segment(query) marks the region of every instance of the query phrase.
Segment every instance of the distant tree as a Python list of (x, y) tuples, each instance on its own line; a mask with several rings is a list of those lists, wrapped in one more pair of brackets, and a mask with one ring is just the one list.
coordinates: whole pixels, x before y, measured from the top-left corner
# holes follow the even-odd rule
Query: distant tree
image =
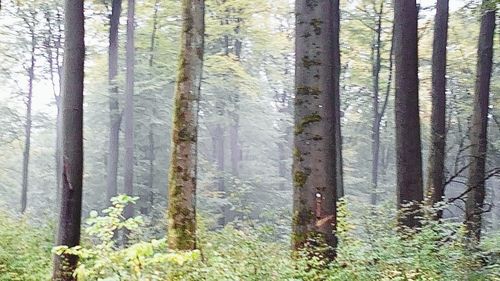
[(380, 89), (380, 73), (382, 69), (382, 44), (384, 8), (385, 0), (379, 2), (378, 9), (373, 1), (375, 15), (374, 26), (372, 29), (374, 33), (373, 39), (371, 43), (372, 80), (373, 95), (372, 98), (372, 108), (373, 114), (371, 140), (372, 142), (371, 153), (372, 151), (371, 183), (372, 187), (371, 202), (372, 205), (377, 205), (378, 201), (379, 167), (380, 160), (381, 134), (382, 119), (387, 108), (389, 95), (392, 82), (392, 70), (393, 62), (392, 58), (393, 48), (392, 39), (390, 43), (391, 47), (389, 58), (389, 68), (388, 87), (383, 98), (381, 98)]
[[(316, 1), (296, 0), (296, 30), (295, 125), (294, 156), (293, 162), (294, 210), (292, 239), (294, 251), (304, 249), (308, 243), (312, 243), (313, 251), (331, 260), (335, 258), (337, 241), (335, 234), (336, 226), (337, 175), (337, 152), (338, 128), (336, 128), (338, 97), (338, 81), (340, 68), (338, 38), (339, 1)], [(316, 243), (326, 244), (328, 248), (320, 251)]]
[(467, 185), (469, 191), (466, 202), (465, 220), (469, 236), (474, 239), (480, 240), (481, 236), (481, 220), (482, 214), (485, 210), (484, 202), (485, 196), (485, 170), (488, 144), (487, 135), (489, 103), (489, 99), (490, 83), (492, 71), (493, 47), (495, 25), (496, 7), (495, 1), (487, 0), (483, 0), (481, 10), (481, 24), (478, 44), (477, 55), (476, 82), (475, 86), (474, 103), (470, 136), (471, 147), (470, 158), (469, 175)]
[[(427, 191), (429, 194), (432, 205), (442, 201), (445, 189), (445, 176), (444, 172), (445, 164), (446, 128), (446, 74), (448, 25), (448, 0), (437, 1), (434, 32), (432, 62), (432, 104), (431, 127), (431, 143), (429, 159), (427, 186)], [(438, 211), (437, 218), (442, 218), (442, 211)]]
[[(33, 84), (35, 77), (35, 64), (36, 62), (35, 53), (37, 46), (36, 33), (35, 28), (37, 11), (31, 10), (28, 15), (23, 15), (23, 20), (29, 32), (30, 40), (30, 63), (26, 70), (28, 75), (28, 90), (25, 101), (26, 107), (25, 128), (25, 136), (23, 156), (22, 182), (21, 205), (21, 213), (25, 213), (27, 206), (28, 188), (29, 168), (29, 164), (31, 144), (32, 120), (32, 108), (33, 88)], [(19, 11), (21, 14), (25, 12)]]
[(122, 0), (112, 0), (112, 10), (109, 19), (110, 24), (109, 33), (108, 62), (108, 76), (109, 98), (110, 123), (108, 145), (107, 170), (107, 203), (113, 197), (117, 195), (117, 178), (118, 168), (119, 146), (119, 138), (121, 118), (121, 114), (119, 110), (118, 87), (116, 79), (118, 72), (118, 36), (119, 24)]
[(168, 244), (171, 249), (180, 250), (191, 250), (196, 248), (196, 182), (198, 111), (200, 95), (201, 78), (203, 69), (204, 35), (205, 26), (204, 19), (205, 4), (204, 0), (182, 0), (182, 20), (181, 49), (175, 96), (174, 122), (173, 127), (170, 169), (169, 175), (168, 222)]
[(408, 204), (414, 204), (409, 210), (399, 217), (399, 223), (404, 226), (415, 227), (419, 225), (416, 204), (420, 203), (423, 199), (422, 165), (421, 152), (421, 139), (419, 114), (418, 81), (418, 65), (417, 6), (415, 0), (394, 0), (395, 13), (394, 22), (395, 66), (396, 70), (395, 81), (396, 90), (395, 101), (396, 143), (397, 178), (397, 198), (398, 208), (402, 208)]
[[(134, 28), (135, 16), (135, 0), (128, 0), (127, 23), (126, 61), (126, 91), (125, 96), (124, 119), (125, 150), (124, 165), (124, 189), (126, 195), (133, 196), (134, 190), (133, 182), (134, 180), (134, 105), (134, 79), (135, 57)], [(132, 218), (134, 211), (133, 207), (131, 204), (126, 207), (124, 214), (125, 218)]]
[[(65, 0), (65, 37), (64, 60), (63, 111), (62, 115), (63, 125), (63, 163), (62, 176), (63, 182), (57, 244), (72, 247), (80, 244), (80, 233), (82, 198), (83, 156), (83, 90), (85, 49), (84, 38), (84, 18), (83, 1), (73, 0)], [(62, 255), (54, 257), (53, 280), (69, 281), (76, 280), (73, 273), (77, 265), (78, 256), (63, 253)]]

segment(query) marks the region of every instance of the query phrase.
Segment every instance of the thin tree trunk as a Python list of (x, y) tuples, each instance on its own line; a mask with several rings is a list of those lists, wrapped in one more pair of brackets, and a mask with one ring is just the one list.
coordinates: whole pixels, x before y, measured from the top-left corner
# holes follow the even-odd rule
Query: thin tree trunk
[[(445, 185), (445, 174), (444, 176), (445, 160), (446, 130), (446, 69), (447, 53), (446, 49), (447, 45), (448, 23), (448, 0), (437, 1), (435, 23), (433, 46), (432, 65), (432, 97), (431, 134), (431, 143), (427, 184), (427, 191), (430, 196), (431, 204), (434, 205), (443, 200)], [(438, 219), (442, 217), (442, 211), (438, 211), (436, 218)]]
[[(83, 90), (85, 49), (84, 44), (84, 22), (83, 1), (71, 0), (65, 0), (65, 40), (64, 61), (63, 112), (63, 166), (62, 173), (63, 183), (57, 244), (73, 247), (80, 244), (80, 232), (82, 197), (83, 159)], [(72, 281), (76, 279), (73, 275), (78, 259), (76, 255), (64, 254), (60, 256), (55, 256), (54, 261), (53, 280)]]
[(333, 42), (331, 42), (333, 49), (333, 79), (334, 111), (334, 118), (335, 154), (335, 159), (336, 183), (335, 187), (336, 193), (336, 200), (343, 198), (345, 193), (343, 179), (343, 168), (342, 145), (341, 122), (340, 95), (340, 72), (341, 68), (340, 47), (339, 35), (340, 33), (340, 19), (339, 0), (333, 0), (334, 7), (332, 16), (333, 32)]
[(116, 79), (118, 72), (118, 38), (119, 22), (121, 11), (122, 0), (112, 0), (112, 11), (110, 17), (109, 42), (108, 57), (108, 76), (109, 98), (109, 105), (110, 123), (108, 140), (107, 175), (107, 204), (110, 204), (110, 199), (117, 195), (117, 179), (118, 169), (119, 147), (119, 137), (121, 118), (121, 114), (119, 110), (118, 91), (118, 87)]
[[(312, 251), (331, 260), (335, 259), (337, 240), (335, 233), (336, 228), (337, 168), (338, 113), (336, 114), (338, 102), (339, 62), (338, 30), (339, 2), (326, 0), (313, 1), (297, 0), (295, 9), (296, 17), (296, 64), (295, 127), (294, 154), (293, 168), (294, 198), (294, 213), (292, 229), (293, 233), (292, 237), (293, 247), (295, 251), (303, 249), (308, 241), (314, 240)], [(318, 244), (325, 244), (329, 247), (320, 249)]]
[(371, 181), (372, 187), (371, 202), (372, 206), (377, 204), (378, 175), (380, 144), (380, 126), (381, 120), (379, 95), (379, 85), (381, 65), (381, 51), (382, 19), (384, 0), (381, 0), (380, 9), (377, 13), (375, 32), (375, 37), (372, 46), (372, 55), (373, 53), (372, 66), (373, 94), (372, 101), (373, 113), (372, 136), (372, 162)]
[[(216, 164), (216, 171), (217, 171), (216, 175), (217, 179), (216, 180), (217, 190), (222, 198), (226, 198), (225, 176), (225, 172), (224, 137), (224, 127), (220, 124), (218, 124), (215, 129), (213, 138), (214, 142), (214, 157)], [(223, 227), (227, 224), (226, 217), (226, 207), (224, 203), (221, 207), (221, 214), (218, 220), (218, 225)]]
[[(397, 180), (397, 195), (398, 209), (405, 209), (398, 219), (401, 226), (414, 227), (419, 226), (417, 206), (423, 199), (422, 167), (418, 91), (418, 64), (417, 9), (416, 0), (394, 0), (395, 12), (394, 25), (395, 47), (396, 84), (395, 107), (396, 138)], [(409, 209), (403, 208), (409, 204), (413, 205)]]
[(196, 180), (198, 113), (200, 94), (201, 79), (203, 66), (204, 38), (204, 14), (205, 4), (204, 0), (182, 0), (182, 13), (183, 21), (181, 41), (181, 50), (176, 89), (174, 120), (172, 136), (173, 140), (169, 179), (168, 233), (168, 243), (170, 249), (179, 250), (191, 250), (196, 248)]
[[(154, 135), (156, 112), (156, 107), (153, 106), (151, 118), (149, 126), (149, 132), (148, 139), (149, 143), (148, 147), (149, 153), (148, 151), (149, 172), (147, 183), (147, 188), (146, 193), (143, 199), (144, 205), (143, 205), (141, 213), (146, 215), (150, 213), (154, 205), (154, 198), (155, 194), (154, 190), (155, 168), (155, 142)], [(156, 0), (154, 5), (153, 24), (153, 28), (151, 34), (149, 53), (149, 62), (150, 72), (153, 74), (154, 56), (156, 37), (158, 26), (158, 13), (160, 4), (160, 0)], [(155, 93), (151, 93), (153, 96), (153, 104), (156, 104), (156, 98)]]
[[(134, 176), (134, 118), (133, 120), (134, 112), (134, 75), (135, 53), (134, 32), (135, 4), (135, 0), (128, 0), (127, 23), (126, 61), (127, 70), (126, 73), (126, 91), (124, 113), (125, 156), (124, 163), (124, 189), (126, 195), (133, 196), (134, 194), (133, 182)], [(133, 206), (129, 204), (124, 211), (124, 218), (133, 218), (134, 210)], [(125, 233), (124, 242), (127, 240)]]
[[(54, 151), (55, 151), (54, 156), (56, 171), (55, 173), (57, 186), (56, 193), (56, 202), (60, 202), (60, 191), (62, 184), (61, 172), (62, 166), (62, 127), (61, 94), (62, 88), (60, 68), (60, 54), (62, 30), (60, 20), (61, 22), (60, 15), (58, 12), (56, 22), (58, 27), (57, 36), (54, 32), (51, 21), (52, 15), (47, 11), (45, 15), (48, 27), (48, 33), (49, 33), (47, 50), (47, 60), (49, 64), (49, 71), (52, 88), (57, 109), (56, 122), (56, 141)], [(59, 82), (57, 87), (54, 72), (56, 72), (58, 77)], [(55, 58), (53, 53), (55, 49)]]
[(29, 80), (28, 95), (26, 101), (26, 112), (25, 135), (25, 139), (23, 155), (22, 185), (21, 208), (21, 213), (25, 213), (27, 206), (28, 183), (29, 173), (29, 164), (31, 141), (32, 119), (32, 104), (33, 88), (33, 84), (35, 77), (34, 71), (35, 65), (35, 56), (36, 40), (35, 35), (34, 26), (29, 26), (31, 35), (31, 55), (30, 66), (28, 70)]
[(476, 75), (476, 79), (472, 125), (470, 133), (471, 149), (471, 153), (468, 182), (467, 185), (470, 190), (466, 202), (466, 206), (465, 219), (469, 237), (478, 241), (481, 239), (481, 217), (483, 212), (485, 193), (485, 172), (487, 149), (487, 133), (490, 85), (492, 70), (493, 46), (495, 23), (496, 8), (493, 1), (484, 0), (482, 6), (482, 12), (480, 32), (478, 46), (478, 57)]

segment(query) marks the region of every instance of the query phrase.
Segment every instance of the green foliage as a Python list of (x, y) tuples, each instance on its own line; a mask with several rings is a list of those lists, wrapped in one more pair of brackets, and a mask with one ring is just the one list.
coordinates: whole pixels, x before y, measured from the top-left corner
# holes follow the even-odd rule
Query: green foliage
[(48, 226), (42, 227), (32, 225), (28, 223), (27, 218), (13, 218), (11, 214), (5, 212), (0, 210), (0, 281), (32, 281), (47, 280), (50, 275), (50, 271), (51, 259), (50, 250), (53, 244), (52, 238), (53, 228)]
[(165, 239), (138, 242), (123, 248), (113, 248), (111, 231), (121, 227), (138, 230), (142, 220), (137, 219), (130, 225), (126, 222), (116, 220), (129, 198), (122, 195), (107, 212), (107, 216), (99, 217), (94, 214), (87, 222), (89, 225), (85, 232), (92, 235), (97, 244), (69, 249), (61, 248), (56, 251), (65, 250), (80, 256), (81, 260), (77, 272), (79, 280), (249, 280), (380, 280), (499, 280), (499, 272), (500, 234), (490, 235), (476, 250), (467, 245), (462, 224), (446, 221), (435, 221), (424, 218), (421, 230), (417, 232), (398, 232), (394, 215), (395, 211), (385, 206), (370, 210), (361, 221), (355, 223), (345, 204), (339, 205), (339, 221), (337, 234), (340, 240), (337, 260), (331, 264), (327, 264), (321, 259), (306, 252), (300, 253), (294, 260), (290, 255), (288, 240), (272, 240), (273, 227), (257, 227), (242, 223), (226, 226), (222, 231), (208, 231), (202, 226), (199, 232), (199, 241), (200, 249), (192, 252), (177, 252), (167, 249)]

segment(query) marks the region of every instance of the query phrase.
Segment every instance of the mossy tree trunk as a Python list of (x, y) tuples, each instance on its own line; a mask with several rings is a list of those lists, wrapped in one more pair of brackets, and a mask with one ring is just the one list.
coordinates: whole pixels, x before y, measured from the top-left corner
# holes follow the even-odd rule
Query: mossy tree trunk
[(201, 80), (203, 65), (204, 39), (204, 0), (182, 0), (182, 14), (183, 22), (182, 27), (180, 59), (175, 94), (175, 101), (172, 149), (169, 177), (168, 230), (168, 244), (171, 249), (180, 250), (191, 250), (196, 248), (196, 179), (198, 114)]
[(470, 157), (469, 175), (467, 185), (470, 190), (466, 202), (466, 206), (465, 219), (469, 237), (480, 241), (482, 224), (481, 218), (484, 211), (485, 187), (485, 172), (487, 149), (487, 133), (489, 102), (490, 83), (492, 70), (493, 45), (496, 9), (494, 1), (484, 0), (482, 6), (482, 14), (478, 46), (478, 57), (476, 73), (476, 80), (472, 121), (470, 135), (471, 148)]
[(117, 195), (117, 180), (118, 168), (119, 146), (119, 138), (121, 118), (121, 114), (119, 110), (118, 86), (116, 80), (118, 72), (118, 40), (119, 20), (121, 12), (122, 0), (112, 0), (112, 9), (110, 17), (109, 42), (108, 55), (108, 76), (110, 123), (108, 141), (107, 170), (107, 196), (108, 204), (110, 204), (110, 199)]
[[(417, 6), (415, 0), (394, 0), (395, 13), (394, 22), (395, 66), (396, 70), (395, 81), (396, 90), (395, 101), (396, 143), (397, 177), (397, 195), (398, 209), (406, 209), (398, 218), (400, 225), (413, 228), (419, 225), (417, 207), (418, 203), (422, 202), (423, 198), (421, 143), (418, 89), (418, 67)], [(409, 209), (405, 208), (409, 204), (413, 205)]]
[[(63, 145), (62, 192), (57, 244), (72, 247), (79, 245), (80, 239), (81, 210), (82, 202), (83, 156), (83, 96), (84, 64), (85, 49), (84, 44), (84, 18), (83, 1), (75, 0), (65, 0), (65, 45), (64, 52), (62, 116), (63, 124)], [(72, 275), (77, 265), (78, 256), (64, 254), (54, 257), (53, 280), (71, 281), (77, 279)]]
[[(313, 253), (331, 260), (335, 259), (337, 240), (335, 235), (336, 225), (337, 169), (337, 152), (338, 128), (336, 128), (336, 109), (338, 102), (338, 89), (340, 62), (338, 42), (339, 2), (327, 0), (296, 0), (296, 33), (295, 122), (294, 157), (293, 164), (294, 202), (293, 227), (293, 247), (295, 251), (303, 249), (309, 244)], [(330, 246), (320, 250), (319, 244)]]
[[(435, 19), (432, 62), (432, 104), (431, 127), (431, 144), (429, 160), (427, 186), (427, 191), (430, 197), (430, 203), (433, 205), (442, 201), (444, 194), (445, 174), (444, 176), (445, 160), (446, 130), (446, 69), (448, 17), (448, 0), (437, 1), (437, 7)], [(442, 211), (438, 211), (436, 218), (442, 218)]]

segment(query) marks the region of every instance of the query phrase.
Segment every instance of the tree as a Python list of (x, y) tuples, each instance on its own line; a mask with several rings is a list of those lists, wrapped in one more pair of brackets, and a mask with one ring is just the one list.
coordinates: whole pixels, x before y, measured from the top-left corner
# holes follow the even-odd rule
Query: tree
[[(80, 232), (82, 197), (83, 155), (83, 90), (85, 49), (84, 40), (84, 22), (83, 1), (73, 0), (65, 0), (65, 37), (64, 60), (63, 111), (62, 115), (63, 123), (63, 163), (62, 176), (63, 182), (57, 244), (72, 247), (80, 244)], [(54, 260), (53, 280), (76, 280), (73, 274), (77, 264), (78, 256), (64, 253), (60, 256), (56, 256)]]
[(196, 248), (196, 175), (197, 153), (198, 110), (200, 95), (201, 78), (203, 67), (204, 35), (205, 24), (204, 20), (205, 0), (182, 0), (182, 15), (183, 21), (181, 39), (181, 50), (175, 94), (174, 122), (173, 127), (170, 169), (169, 176), (168, 229), (168, 243), (171, 249), (182, 250), (191, 250)]
[(391, 39), (391, 50), (389, 56), (389, 79), (386, 93), (381, 107), (380, 96), (380, 74), (382, 66), (382, 57), (381, 53), (382, 49), (382, 38), (383, 28), (382, 24), (384, 12), (384, 0), (381, 0), (378, 11), (374, 3), (375, 21), (373, 30), (374, 34), (371, 51), (372, 65), (372, 85), (373, 89), (372, 106), (373, 114), (371, 139), (372, 143), (372, 156), (371, 183), (372, 187), (371, 202), (372, 205), (376, 205), (378, 201), (378, 185), (380, 154), (380, 147), (381, 127), (382, 119), (385, 113), (388, 103), (388, 99), (392, 81), (392, 57), (393, 45)]
[(471, 145), (469, 173), (467, 185), (469, 191), (466, 204), (465, 220), (469, 237), (479, 241), (481, 237), (481, 218), (484, 211), (485, 187), (485, 171), (488, 141), (487, 140), (488, 113), (489, 107), (489, 94), (492, 69), (493, 49), (493, 44), (495, 25), (496, 6), (495, 1), (483, 0), (481, 9), (482, 13), (480, 30), (477, 53), (476, 79), (474, 99), (473, 115), (471, 124), (470, 139)]
[[(135, 55), (134, 32), (135, 4), (135, 0), (128, 0), (127, 23), (126, 61), (126, 65), (127, 69), (126, 74), (126, 88), (124, 114), (125, 156), (124, 163), (124, 187), (126, 195), (133, 196), (134, 190), (133, 186), (134, 174), (134, 101), (134, 77)], [(125, 210), (124, 215), (127, 219), (133, 217), (134, 210), (132, 205), (128, 205)]]
[(119, 112), (118, 89), (116, 79), (118, 72), (118, 38), (119, 22), (121, 11), (122, 0), (112, 0), (112, 10), (109, 20), (110, 24), (109, 35), (108, 64), (109, 101), (110, 119), (107, 165), (107, 198), (108, 202), (113, 197), (117, 195), (117, 178), (118, 168), (119, 146), (119, 138), (121, 118), (121, 113)]
[(27, 69), (28, 75), (28, 91), (25, 103), (26, 103), (25, 137), (23, 156), (22, 183), (21, 208), (21, 213), (25, 213), (27, 206), (29, 167), (29, 163), (31, 143), (32, 119), (32, 106), (33, 88), (33, 84), (35, 77), (35, 52), (37, 43), (35, 30), (36, 18), (36, 11), (31, 11), (29, 16), (23, 17), (23, 20), (29, 31), (29, 35), (31, 39), (30, 61), (29, 66)]
[[(432, 206), (442, 201), (445, 189), (445, 176), (444, 172), (445, 164), (446, 126), (446, 74), (448, 25), (448, 13), (449, 5), (448, 0), (437, 1), (434, 32), (432, 62), (432, 104), (431, 127), (431, 144), (428, 170), (427, 191), (429, 193)], [(442, 218), (442, 211), (437, 211), (437, 218)]]
[[(294, 250), (299, 250), (304, 248), (308, 242), (314, 241), (328, 246), (322, 254), (328, 259), (335, 259), (337, 240), (334, 233), (336, 228), (337, 166), (337, 143), (336, 112), (338, 100), (338, 74), (340, 70), (338, 49), (338, 31), (339, 1), (316, 1), (296, 0), (296, 63), (295, 130), (293, 172), (294, 195), (293, 234), (292, 240)], [(319, 247), (314, 250), (319, 254)]]
[(394, 22), (395, 66), (396, 70), (395, 81), (396, 90), (395, 101), (396, 143), (397, 178), (397, 200), (399, 210), (409, 204), (414, 205), (398, 218), (400, 224), (409, 227), (415, 227), (419, 225), (416, 212), (417, 204), (423, 200), (422, 166), (418, 92), (418, 48), (417, 25), (417, 6), (415, 0), (394, 0), (395, 13)]

